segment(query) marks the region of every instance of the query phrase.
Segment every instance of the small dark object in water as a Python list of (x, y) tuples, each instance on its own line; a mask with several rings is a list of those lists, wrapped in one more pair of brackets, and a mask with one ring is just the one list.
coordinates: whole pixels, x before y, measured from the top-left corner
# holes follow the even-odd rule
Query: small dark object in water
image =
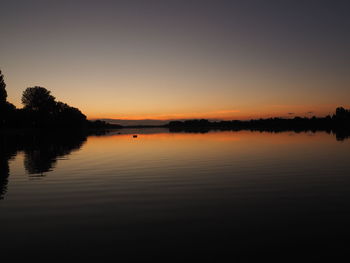
[(138, 136), (137, 135), (133, 135), (133, 138), (137, 138)]

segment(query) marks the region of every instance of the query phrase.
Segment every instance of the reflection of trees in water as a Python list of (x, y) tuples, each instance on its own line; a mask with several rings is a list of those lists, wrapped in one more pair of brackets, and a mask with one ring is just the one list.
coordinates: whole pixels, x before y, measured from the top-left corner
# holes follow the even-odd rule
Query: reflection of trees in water
[(51, 157), (46, 153), (38, 150), (35, 150), (31, 151), (26, 151), (25, 153), (24, 166), (26, 170), (29, 174), (41, 174), (44, 172), (50, 171), (56, 161), (56, 159)]
[(8, 179), (9, 175), (9, 162), (16, 154), (18, 146), (18, 140), (14, 139), (12, 140), (8, 140), (7, 138), (0, 136), (0, 199), (4, 199), (3, 198), (7, 190)]
[(277, 128), (263, 128), (257, 127), (253, 128), (245, 127), (239, 127), (221, 126), (217, 125), (209, 126), (203, 126), (180, 125), (175, 126), (175, 125), (169, 127), (169, 132), (174, 133), (179, 133), (183, 132), (188, 133), (207, 133), (211, 131), (236, 131), (236, 132), (244, 130), (250, 131), (261, 132), (278, 133), (287, 132), (291, 131), (297, 133), (305, 133), (310, 132), (314, 133), (319, 132), (325, 132), (335, 135), (337, 141), (342, 141), (350, 138), (350, 129), (341, 129), (337, 128), (331, 129), (309, 129)]
[(0, 134), (0, 198), (2, 200), (7, 190), (8, 179), (10, 171), (9, 170), (9, 161), (16, 155), (18, 151), (24, 151), (25, 155), (24, 166), (29, 175), (42, 174), (52, 170), (54, 168), (58, 158), (68, 155), (73, 151), (80, 149), (85, 142), (87, 137), (85, 134), (76, 132), (64, 133), (43, 133), (21, 134), (14, 135), (12, 134)]
[(1, 152), (0, 154), (0, 199), (3, 199), (3, 197), (5, 194), (7, 190), (7, 186), (9, 174), (9, 167), (8, 160), (1, 155)]
[(68, 155), (73, 151), (80, 149), (83, 144), (86, 140), (86, 136), (79, 134), (53, 134), (55, 135), (50, 134), (43, 137), (41, 136), (33, 136), (24, 147), (25, 156), (24, 165), (27, 172), (32, 175), (35, 174), (42, 174), (46, 172), (50, 171), (54, 168), (58, 158)]
[(342, 141), (346, 139), (349, 139), (350, 137), (350, 130), (343, 130), (339, 129), (341, 130), (335, 130), (334, 133), (336, 137), (336, 138), (338, 141)]

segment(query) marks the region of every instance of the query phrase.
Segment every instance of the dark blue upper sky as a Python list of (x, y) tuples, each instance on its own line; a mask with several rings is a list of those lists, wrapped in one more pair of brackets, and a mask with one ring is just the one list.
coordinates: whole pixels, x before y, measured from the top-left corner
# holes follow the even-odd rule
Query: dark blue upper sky
[(10, 99), (19, 106), (21, 91), (28, 86), (39, 85), (47, 87), (58, 97), (80, 107), (91, 117), (150, 117), (161, 118), (190, 116), (247, 117), (258, 111), (275, 113), (316, 111), (320, 114), (326, 113), (336, 105), (349, 103), (350, 95), (350, 29), (350, 1), (219, 1), (107, 1), (48, 1), (13, 1), (1, 0), (0, 34), (0, 67), (5, 74)]

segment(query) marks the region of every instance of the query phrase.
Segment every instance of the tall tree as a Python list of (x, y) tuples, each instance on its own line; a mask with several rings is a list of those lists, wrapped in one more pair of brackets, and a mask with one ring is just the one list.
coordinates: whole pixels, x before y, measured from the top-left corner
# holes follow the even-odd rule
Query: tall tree
[(55, 105), (55, 97), (51, 95), (51, 92), (43, 87), (35, 86), (36, 87), (31, 87), (26, 89), (23, 93), (22, 98), (22, 103), (24, 104), (25, 108), (36, 111), (48, 111), (52, 109)]
[(0, 103), (3, 104), (5, 103), (7, 98), (6, 85), (4, 81), (4, 77), (0, 69)]

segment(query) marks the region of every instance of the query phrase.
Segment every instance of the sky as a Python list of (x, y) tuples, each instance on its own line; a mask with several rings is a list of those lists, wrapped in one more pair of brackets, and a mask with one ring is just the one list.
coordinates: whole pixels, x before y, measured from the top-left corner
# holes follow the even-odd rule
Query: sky
[(47, 88), (59, 100), (78, 108), (90, 118), (143, 119), (176, 119), (199, 118), (222, 119), (247, 119), (273, 116), (286, 117), (332, 114), (337, 106), (350, 107), (350, 2), (341, 0), (275, 1), (244, 0), (240, 1), (200, 0), (196, 1), (138, 0), (115, 1), (107, 0), (63, 0), (57, 1), (21, 0), (0, 0), (0, 67), (5, 77), (9, 101), (21, 108), (21, 94), (27, 87), (40, 86)]

